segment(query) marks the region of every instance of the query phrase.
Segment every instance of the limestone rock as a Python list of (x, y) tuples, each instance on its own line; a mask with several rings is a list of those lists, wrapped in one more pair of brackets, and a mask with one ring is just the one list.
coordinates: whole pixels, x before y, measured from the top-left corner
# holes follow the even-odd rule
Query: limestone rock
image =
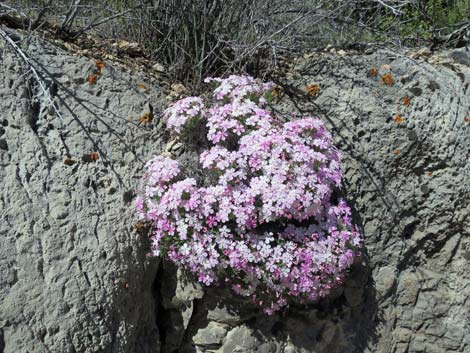
[[(127, 114), (140, 111), (152, 99), (153, 107), (161, 107), (162, 96), (160, 87), (151, 87), (151, 99), (134, 88), (143, 78), (138, 74), (123, 72), (107, 62), (107, 69), (93, 87), (85, 82), (90, 59), (76, 57), (36, 38), (18, 44), (34, 59), (36, 70), (44, 76), (44, 84), (61, 114), (57, 115), (23, 62), (0, 39), (0, 115), (2, 142), (0, 146), (0, 307), (0, 352), (159, 352), (160, 336), (156, 320), (157, 307), (152, 286), (157, 272), (157, 260), (145, 257), (148, 250), (145, 238), (134, 231), (133, 195), (143, 163), (161, 148), (160, 135), (149, 126), (139, 126), (127, 121)], [(82, 156), (97, 153), (98, 159), (82, 160)]]
[[(344, 287), (329, 300), (304, 308), (291, 307), (286, 313), (268, 318), (261, 313), (243, 320), (236, 320), (238, 307), (221, 300), (216, 307), (206, 304), (206, 314), (199, 324), (194, 319), (192, 326), (207, 325), (207, 320), (223, 322), (224, 303), (233, 328), (217, 351), (228, 352), (259, 352), (264, 343), (273, 352), (465, 352), (469, 350), (470, 303), (464, 299), (470, 296), (470, 274), (465, 269), (469, 261), (470, 237), (470, 163), (470, 129), (465, 117), (470, 108), (470, 71), (462, 59), (468, 51), (463, 49), (461, 54), (440, 53), (441, 57), (454, 58), (454, 62), (434, 60), (427, 62), (413, 60), (404, 54), (383, 50), (366, 55), (343, 55), (340, 61), (335, 54), (325, 53), (323, 57), (307, 56), (296, 61), (295, 70), (285, 80), (287, 93), (276, 106), (290, 120), (292, 111), (322, 117), (343, 153), (345, 169), (345, 195), (355, 210), (355, 219), (363, 231), (369, 271), (360, 267), (354, 268)], [(369, 74), (371, 68), (380, 68), (380, 73), (391, 73), (394, 85), (385, 85), (380, 78)], [(304, 89), (311, 81), (323, 87), (313, 100)], [(392, 119), (397, 113), (403, 117), (403, 122)], [(409, 97), (409, 104), (402, 104), (405, 96)]]
[(209, 322), (208, 326), (204, 328), (199, 329), (193, 339), (194, 344), (198, 346), (203, 346), (207, 347), (220, 346), (227, 333), (227, 326), (214, 322)]
[[(79, 58), (37, 38), (15, 35), (24, 51), (35, 59), (36, 68), (43, 76), (48, 91), (61, 114), (59, 118), (23, 62), (0, 41), (0, 223), (0, 353), (33, 352), (103, 352), (107, 353), (200, 352), (342, 353), (359, 352), (467, 352), (470, 348), (470, 275), (467, 270), (470, 259), (470, 129), (467, 119), (470, 108), (470, 68), (467, 64), (468, 48), (439, 54), (445, 61), (429, 59), (424, 52), (414, 59), (399, 51), (369, 50), (367, 55), (327, 52), (301, 57), (285, 80), (286, 89), (276, 108), (290, 120), (292, 111), (322, 117), (344, 157), (344, 194), (364, 235), (365, 251), (363, 262), (353, 268), (343, 288), (338, 289), (332, 297), (311, 305), (293, 305), (286, 311), (268, 317), (251, 304), (223, 290), (207, 290), (173, 267), (146, 256), (149, 248), (145, 235), (136, 233), (133, 200), (145, 160), (165, 150), (162, 127), (154, 120), (142, 125), (127, 119), (153, 108), (157, 117), (166, 105), (162, 88), (149, 85), (145, 91), (139, 90), (138, 82), (151, 82), (142, 74), (126, 72), (109, 63), (95, 85), (86, 81), (91, 68), (89, 59)], [(385, 85), (378, 75), (370, 75), (371, 67), (393, 75), (393, 85)], [(313, 81), (322, 88), (315, 97), (307, 95), (304, 88)], [(187, 94), (185, 87), (173, 87), (172, 99)], [(406, 95), (410, 104), (402, 104)]]

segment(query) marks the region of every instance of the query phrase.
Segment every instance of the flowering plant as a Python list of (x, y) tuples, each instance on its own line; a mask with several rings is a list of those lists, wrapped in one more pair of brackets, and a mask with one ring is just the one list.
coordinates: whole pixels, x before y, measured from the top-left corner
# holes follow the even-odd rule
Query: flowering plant
[(205, 80), (217, 85), (207, 103), (201, 97), (191, 97), (178, 101), (164, 112), (167, 127), (175, 134), (189, 133), (188, 128), (196, 122), (205, 124), (209, 148), (199, 154), (200, 169), (208, 176), (209, 182), (202, 183), (194, 178), (184, 177), (177, 161), (164, 156), (156, 156), (146, 163), (141, 192), (136, 205), (139, 218), (151, 223), (152, 255), (165, 256), (196, 275), (199, 281), (206, 285), (225, 282), (238, 294), (249, 297), (271, 314), (293, 300), (300, 302), (313, 301), (326, 295), (343, 281), (347, 270), (353, 263), (361, 245), (360, 234), (351, 221), (350, 209), (342, 199), (336, 200), (335, 190), (341, 187), (342, 171), (339, 151), (332, 145), (332, 138), (320, 119), (310, 117), (283, 123), (266, 107), (273, 84), (260, 82), (247, 76), (231, 76), (226, 79), (210, 78)]

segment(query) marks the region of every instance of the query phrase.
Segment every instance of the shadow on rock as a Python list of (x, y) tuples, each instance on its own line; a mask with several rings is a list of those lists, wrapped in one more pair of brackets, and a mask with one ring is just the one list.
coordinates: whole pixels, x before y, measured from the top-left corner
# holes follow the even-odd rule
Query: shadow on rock
[(376, 322), (377, 305), (374, 286), (365, 259), (357, 263), (352, 270), (343, 287), (336, 289), (329, 298), (310, 305), (291, 304), (289, 308), (272, 316), (268, 316), (252, 303), (243, 298), (238, 297), (226, 288), (207, 288), (203, 297), (192, 301), (192, 314), (185, 318), (184, 311), (179, 313), (180, 320), (173, 322), (176, 312), (170, 313), (167, 309), (164, 321), (174, 330), (179, 322), (185, 326), (179, 336), (179, 344), (168, 346), (161, 352), (201, 352), (216, 350), (220, 352), (257, 352), (261, 353), (290, 352), (363, 352), (367, 345), (372, 345), (376, 340)]

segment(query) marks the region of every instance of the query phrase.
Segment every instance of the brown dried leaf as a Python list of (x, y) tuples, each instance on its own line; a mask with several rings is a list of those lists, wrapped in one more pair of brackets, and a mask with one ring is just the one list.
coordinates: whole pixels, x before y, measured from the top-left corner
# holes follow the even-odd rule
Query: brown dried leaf
[(95, 63), (96, 66), (101, 73), (101, 70), (105, 68), (106, 66), (106, 64), (101, 60), (96, 60)]
[(374, 76), (373, 77), (377, 76), (378, 72), (377, 68), (373, 67), (374, 68), (371, 68), (369, 72), (370, 76)]
[(400, 114), (396, 114), (398, 115), (395, 115), (393, 119), (394, 119), (394, 121), (398, 124), (403, 123), (404, 119), (403, 118)]
[(402, 98), (402, 102), (404, 106), (408, 106), (409, 105), (411, 100), (409, 96), (405, 96)]
[(311, 96), (314, 97), (318, 94), (319, 90), (319, 85), (317, 84), (310, 84), (312, 85), (307, 85), (306, 88), (307, 93)]
[(94, 74), (89, 75), (87, 79), (87, 82), (91, 85), (96, 84), (98, 76), (98, 74), (96, 73), (92, 73)]
[(66, 158), (65, 160), (64, 158), (64, 164), (70, 166), (76, 163), (76, 161), (70, 158)]
[(388, 73), (381, 76), (381, 78), (382, 82), (387, 85), (391, 86), (393, 85), (395, 81), (391, 73)]
[(99, 153), (97, 152), (92, 152), (88, 154), (84, 154), (82, 157), (82, 161), (89, 163), (92, 162), (96, 162), (99, 158)]
[(153, 116), (151, 112), (146, 112), (140, 117), (139, 118), (139, 122), (146, 124), (150, 124), (152, 122), (153, 118)]
[(90, 157), (93, 161), (97, 161), (100, 157), (98, 152), (92, 152), (91, 154), (90, 152)]
[(279, 86), (275, 86), (277, 87), (274, 87), (272, 91), (272, 95), (275, 97), (279, 97), (280, 96), (282, 92), (282, 88)]
[(138, 83), (138, 87), (143, 90), (147, 90), (147, 86), (143, 83)]
[(134, 226), (134, 227), (136, 231), (141, 231), (145, 226), (142, 222), (137, 222)]

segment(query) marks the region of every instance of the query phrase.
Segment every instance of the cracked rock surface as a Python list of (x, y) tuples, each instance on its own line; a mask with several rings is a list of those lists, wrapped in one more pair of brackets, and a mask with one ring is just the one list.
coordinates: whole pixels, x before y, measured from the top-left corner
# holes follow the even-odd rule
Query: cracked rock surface
[[(308, 307), (292, 307), (284, 313), (266, 317), (248, 303), (236, 300), (224, 290), (207, 290), (202, 299), (187, 298), (193, 310), (179, 347), (166, 346), (166, 352), (256, 352), (260, 353), (329, 352), (345, 353), (354, 352), (470, 352), (470, 276), (467, 270), (470, 260), (470, 77), (470, 69), (461, 58), (470, 56), (470, 49), (461, 49), (421, 59), (415, 55), (381, 50), (368, 54), (340, 56), (322, 53), (297, 60), (286, 76), (279, 81), (284, 93), (274, 107), (287, 119), (292, 119), (292, 113), (322, 116), (333, 135), (337, 145), (343, 152), (345, 168), (345, 194), (355, 211), (355, 219), (363, 230), (366, 252), (363, 264), (358, 264), (344, 285), (330, 299)], [(180, 317), (163, 306), (159, 317), (181, 320), (188, 312), (180, 310)], [(309, 96), (306, 86), (318, 84), (318, 91)]]
[[(470, 143), (470, 49), (461, 49), (426, 58), (383, 50), (360, 54), (315, 54), (298, 60), (280, 82), (284, 92), (276, 106), (288, 118), (293, 111), (323, 117), (343, 153), (345, 166), (345, 194), (355, 212), (355, 218), (364, 233), (366, 253), (362, 262), (357, 264), (345, 284), (326, 301), (305, 307), (293, 306), (287, 312), (267, 317), (254, 306), (222, 289), (204, 289), (168, 263), (147, 258), (148, 245), (134, 226), (132, 199), (145, 160), (165, 150), (165, 142), (157, 117), (164, 107), (163, 88), (149, 76), (126, 71), (109, 62), (93, 85), (86, 79), (96, 68), (93, 60), (73, 55), (35, 38), (20, 43), (41, 75), (62, 117), (57, 116), (26, 65), (4, 43), (0, 42), (0, 343), (0, 353), (33, 352), (108, 352), (113, 353), (190, 352), (341, 353), (364, 352), (468, 352), (470, 348), (470, 272)], [(318, 83), (319, 91), (313, 96), (306, 93), (305, 86)], [(151, 112), (154, 118), (150, 124), (139, 122), (138, 117)], [(394, 78), (389, 86), (380, 77), (389, 73)]]
[(147, 247), (134, 229), (132, 197), (144, 161), (161, 148), (158, 130), (128, 120), (147, 112), (150, 103), (157, 114), (161, 100), (161, 88), (157, 85), (148, 84), (148, 91), (141, 90), (137, 84), (148, 79), (107, 65), (94, 86), (85, 80), (96, 68), (93, 60), (76, 57), (35, 38), (28, 44), (20, 43), (41, 75), (62, 116), (57, 116), (26, 65), (0, 40), (0, 140), (0, 203), (0, 352), (155, 352), (159, 344), (159, 334), (155, 316), (156, 308), (152, 287), (157, 269), (156, 260), (146, 260)]

